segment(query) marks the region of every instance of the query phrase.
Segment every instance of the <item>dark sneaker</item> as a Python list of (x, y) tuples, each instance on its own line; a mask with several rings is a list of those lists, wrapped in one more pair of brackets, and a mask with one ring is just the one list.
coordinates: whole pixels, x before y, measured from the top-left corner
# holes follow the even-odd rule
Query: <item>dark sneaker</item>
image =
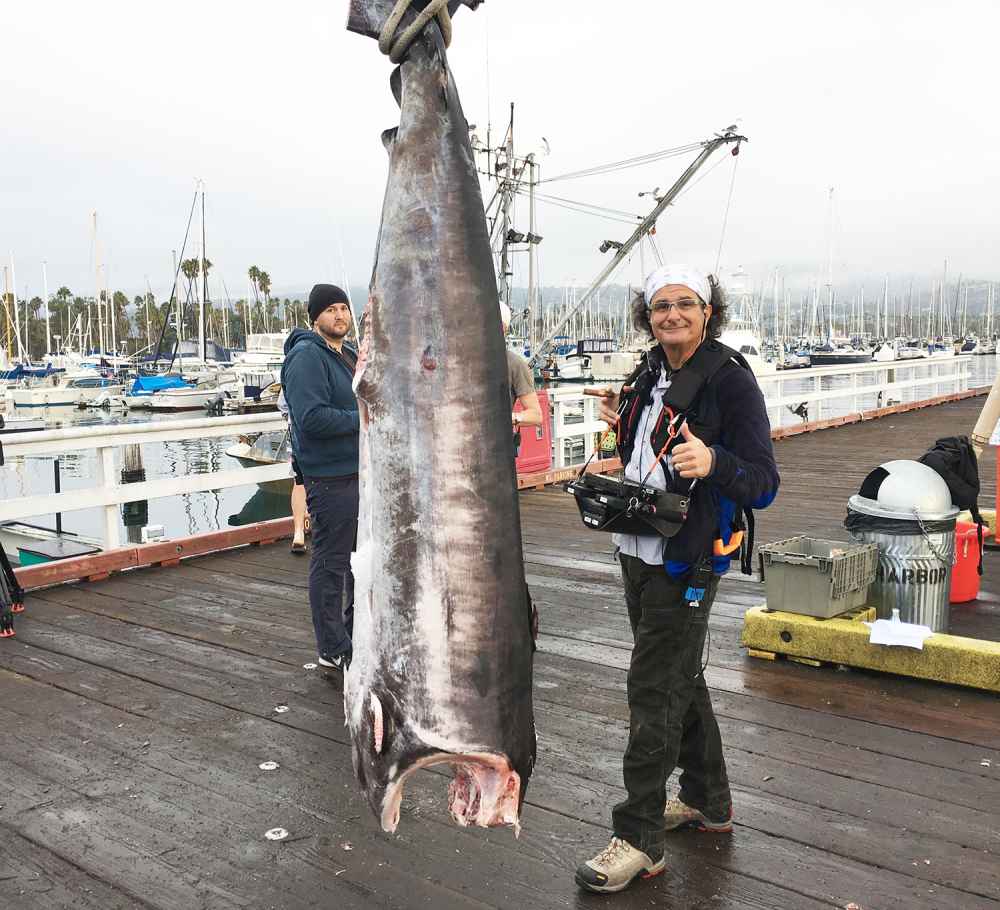
[(348, 667), (351, 661), (352, 652), (345, 653), (331, 657), (324, 655), (320, 655), (317, 660), (318, 664), (322, 667), (333, 669), (344, 670)]
[(579, 886), (589, 891), (600, 893), (613, 893), (622, 891), (638, 878), (651, 878), (663, 872), (665, 868), (665, 861), (662, 857), (657, 861), (652, 860), (649, 856), (622, 839), (613, 837), (609, 845), (599, 854), (577, 868), (575, 879)]
[(664, 814), (665, 830), (669, 831), (689, 828), (703, 832), (714, 833), (728, 833), (732, 831), (733, 814), (731, 807), (727, 816), (721, 819), (712, 819), (698, 810), (683, 803), (680, 799), (674, 798), (667, 802)]
[(290, 547), (290, 550), (293, 555), (305, 555), (307, 551), (304, 543), (293, 541)]

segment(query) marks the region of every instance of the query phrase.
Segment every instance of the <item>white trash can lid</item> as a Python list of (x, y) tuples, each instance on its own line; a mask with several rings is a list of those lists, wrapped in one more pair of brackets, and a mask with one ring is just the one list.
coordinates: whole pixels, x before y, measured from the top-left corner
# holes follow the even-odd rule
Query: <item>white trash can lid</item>
[(919, 462), (907, 460), (895, 460), (883, 464), (874, 470), (864, 480), (859, 495), (850, 497), (850, 506), (856, 511), (881, 517), (913, 520), (915, 513), (923, 520), (935, 521), (954, 518), (959, 511), (953, 504), (947, 484), (935, 470)]

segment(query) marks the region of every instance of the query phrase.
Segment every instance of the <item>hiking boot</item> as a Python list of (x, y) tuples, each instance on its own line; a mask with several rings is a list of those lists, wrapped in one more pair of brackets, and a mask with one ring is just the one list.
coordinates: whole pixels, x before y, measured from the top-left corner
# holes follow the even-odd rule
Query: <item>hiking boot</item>
[(638, 878), (651, 878), (663, 872), (665, 868), (665, 861), (663, 857), (656, 861), (624, 840), (614, 836), (607, 848), (592, 859), (578, 866), (575, 877), (576, 883), (586, 890), (599, 893), (612, 893), (622, 891)]
[(731, 807), (726, 817), (719, 819), (711, 819), (700, 811), (683, 803), (680, 799), (674, 798), (667, 802), (664, 813), (665, 830), (669, 831), (690, 828), (703, 832), (716, 833), (728, 833), (732, 831), (732, 821), (733, 815)]

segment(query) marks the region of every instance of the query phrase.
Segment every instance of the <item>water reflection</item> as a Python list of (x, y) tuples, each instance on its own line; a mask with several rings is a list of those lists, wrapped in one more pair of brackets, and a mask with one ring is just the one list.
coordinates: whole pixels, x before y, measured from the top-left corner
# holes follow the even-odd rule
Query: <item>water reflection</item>
[(238, 513), (230, 516), (227, 523), (231, 526), (237, 527), (280, 518), (289, 517), (291, 513), (290, 500), (287, 495), (271, 493), (265, 490), (258, 489)]

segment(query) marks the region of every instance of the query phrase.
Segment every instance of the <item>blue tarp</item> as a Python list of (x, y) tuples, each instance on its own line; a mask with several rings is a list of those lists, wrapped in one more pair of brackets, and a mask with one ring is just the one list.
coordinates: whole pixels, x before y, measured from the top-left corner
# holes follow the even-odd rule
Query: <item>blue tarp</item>
[(167, 389), (182, 388), (187, 388), (191, 385), (178, 376), (139, 376), (135, 380), (129, 394), (134, 396), (148, 394)]
[(18, 364), (13, 369), (6, 371), (0, 371), (0, 380), (15, 381), (23, 379), (36, 378), (45, 378), (51, 375), (64, 372), (63, 368), (54, 369), (49, 366), (42, 368), (26, 368), (22, 364)]

